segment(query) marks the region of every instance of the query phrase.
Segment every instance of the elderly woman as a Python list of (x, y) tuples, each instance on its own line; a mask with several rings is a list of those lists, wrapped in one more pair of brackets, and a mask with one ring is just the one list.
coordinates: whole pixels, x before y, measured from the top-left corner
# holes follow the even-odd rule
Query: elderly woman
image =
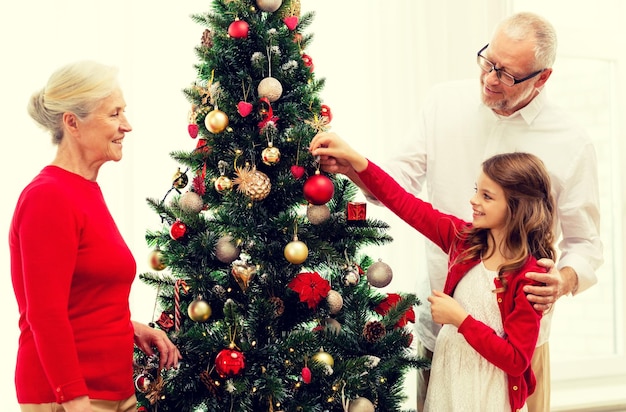
[(17, 203), (10, 229), (11, 276), (19, 311), (20, 336), (15, 379), (18, 400), (22, 411), (63, 411), (67, 412), (136, 411), (133, 378), (133, 343), (150, 355), (158, 351), (161, 368), (176, 367), (181, 357), (178, 350), (163, 332), (131, 320), (128, 297), (136, 271), (136, 263), (108, 209), (96, 179), (101, 166), (108, 161), (119, 161), (122, 157), (122, 145), (125, 135), (132, 130), (124, 111), (126, 105), (118, 82), (117, 69), (94, 62), (84, 61), (65, 66), (53, 73), (45, 87), (30, 98), (28, 113), (41, 127), (50, 132), (57, 151), (55, 158), (24, 189)]

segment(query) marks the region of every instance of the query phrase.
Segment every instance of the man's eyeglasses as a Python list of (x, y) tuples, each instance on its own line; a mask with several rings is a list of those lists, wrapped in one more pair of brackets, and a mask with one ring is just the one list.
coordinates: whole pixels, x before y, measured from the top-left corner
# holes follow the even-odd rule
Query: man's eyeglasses
[(501, 69), (496, 68), (494, 64), (480, 54), (487, 48), (489, 44), (486, 44), (482, 49), (478, 51), (477, 56), (477, 62), (479, 66), (484, 72), (489, 73), (495, 71), (498, 78), (504, 85), (508, 86), (512, 86), (530, 79), (536, 76), (545, 70), (543, 69), (535, 72), (527, 76), (520, 79), (515, 78), (514, 76)]

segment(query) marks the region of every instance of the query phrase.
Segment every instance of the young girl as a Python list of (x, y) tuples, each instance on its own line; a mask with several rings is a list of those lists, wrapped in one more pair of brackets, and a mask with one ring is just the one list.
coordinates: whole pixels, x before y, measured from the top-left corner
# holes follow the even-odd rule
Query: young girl
[(311, 141), (310, 150), (314, 156), (328, 156), (352, 168), (370, 191), (388, 208), (445, 251), (449, 257), (449, 270), (443, 292), (434, 290), (429, 298), (433, 320), (444, 325), (436, 341), (425, 407), (425, 411), (526, 411), (526, 398), (534, 391), (535, 379), (530, 364), (539, 332), (541, 313), (535, 310), (523, 291), (524, 286), (533, 283), (523, 275), (530, 271), (546, 271), (535, 263), (541, 258), (555, 259), (552, 228), (554, 215), (554, 201), (551, 195), (549, 175), (538, 158), (528, 153), (510, 153), (493, 156), (484, 162), (476, 184), (476, 193), (470, 200), (473, 213), (472, 224), (438, 211), (429, 204), (408, 193), (380, 168), (358, 153), (333, 133), (320, 133)]

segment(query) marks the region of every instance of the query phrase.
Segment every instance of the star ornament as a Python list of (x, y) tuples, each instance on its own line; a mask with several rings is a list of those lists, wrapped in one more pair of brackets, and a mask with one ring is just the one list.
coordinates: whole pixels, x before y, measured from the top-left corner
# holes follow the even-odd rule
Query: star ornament
[(310, 309), (314, 309), (328, 294), (331, 288), (330, 283), (316, 272), (303, 272), (305, 273), (300, 273), (287, 285), (290, 289), (299, 294), (300, 300), (302, 302), (306, 302)]
[(318, 116), (316, 113), (313, 118), (314, 119), (309, 119), (304, 121), (309, 125), (318, 133), (326, 131), (330, 128), (329, 123), (328, 117), (324, 116)]

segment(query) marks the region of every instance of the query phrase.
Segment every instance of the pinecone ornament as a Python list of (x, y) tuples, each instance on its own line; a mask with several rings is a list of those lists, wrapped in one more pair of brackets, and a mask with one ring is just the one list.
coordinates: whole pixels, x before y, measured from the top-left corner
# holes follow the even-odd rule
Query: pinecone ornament
[(272, 304), (274, 308), (274, 312), (273, 313), (275, 317), (279, 317), (283, 315), (285, 308), (285, 306), (283, 300), (278, 297), (270, 297), (269, 299)]
[(380, 321), (374, 320), (376, 321), (371, 321), (367, 322), (365, 326), (363, 331), (363, 335), (366, 341), (370, 343), (374, 343), (381, 339), (386, 333), (384, 325)]
[(202, 46), (206, 47), (207, 48), (211, 48), (213, 45), (213, 36), (212, 32), (208, 29), (205, 29), (202, 35), (201, 42)]

